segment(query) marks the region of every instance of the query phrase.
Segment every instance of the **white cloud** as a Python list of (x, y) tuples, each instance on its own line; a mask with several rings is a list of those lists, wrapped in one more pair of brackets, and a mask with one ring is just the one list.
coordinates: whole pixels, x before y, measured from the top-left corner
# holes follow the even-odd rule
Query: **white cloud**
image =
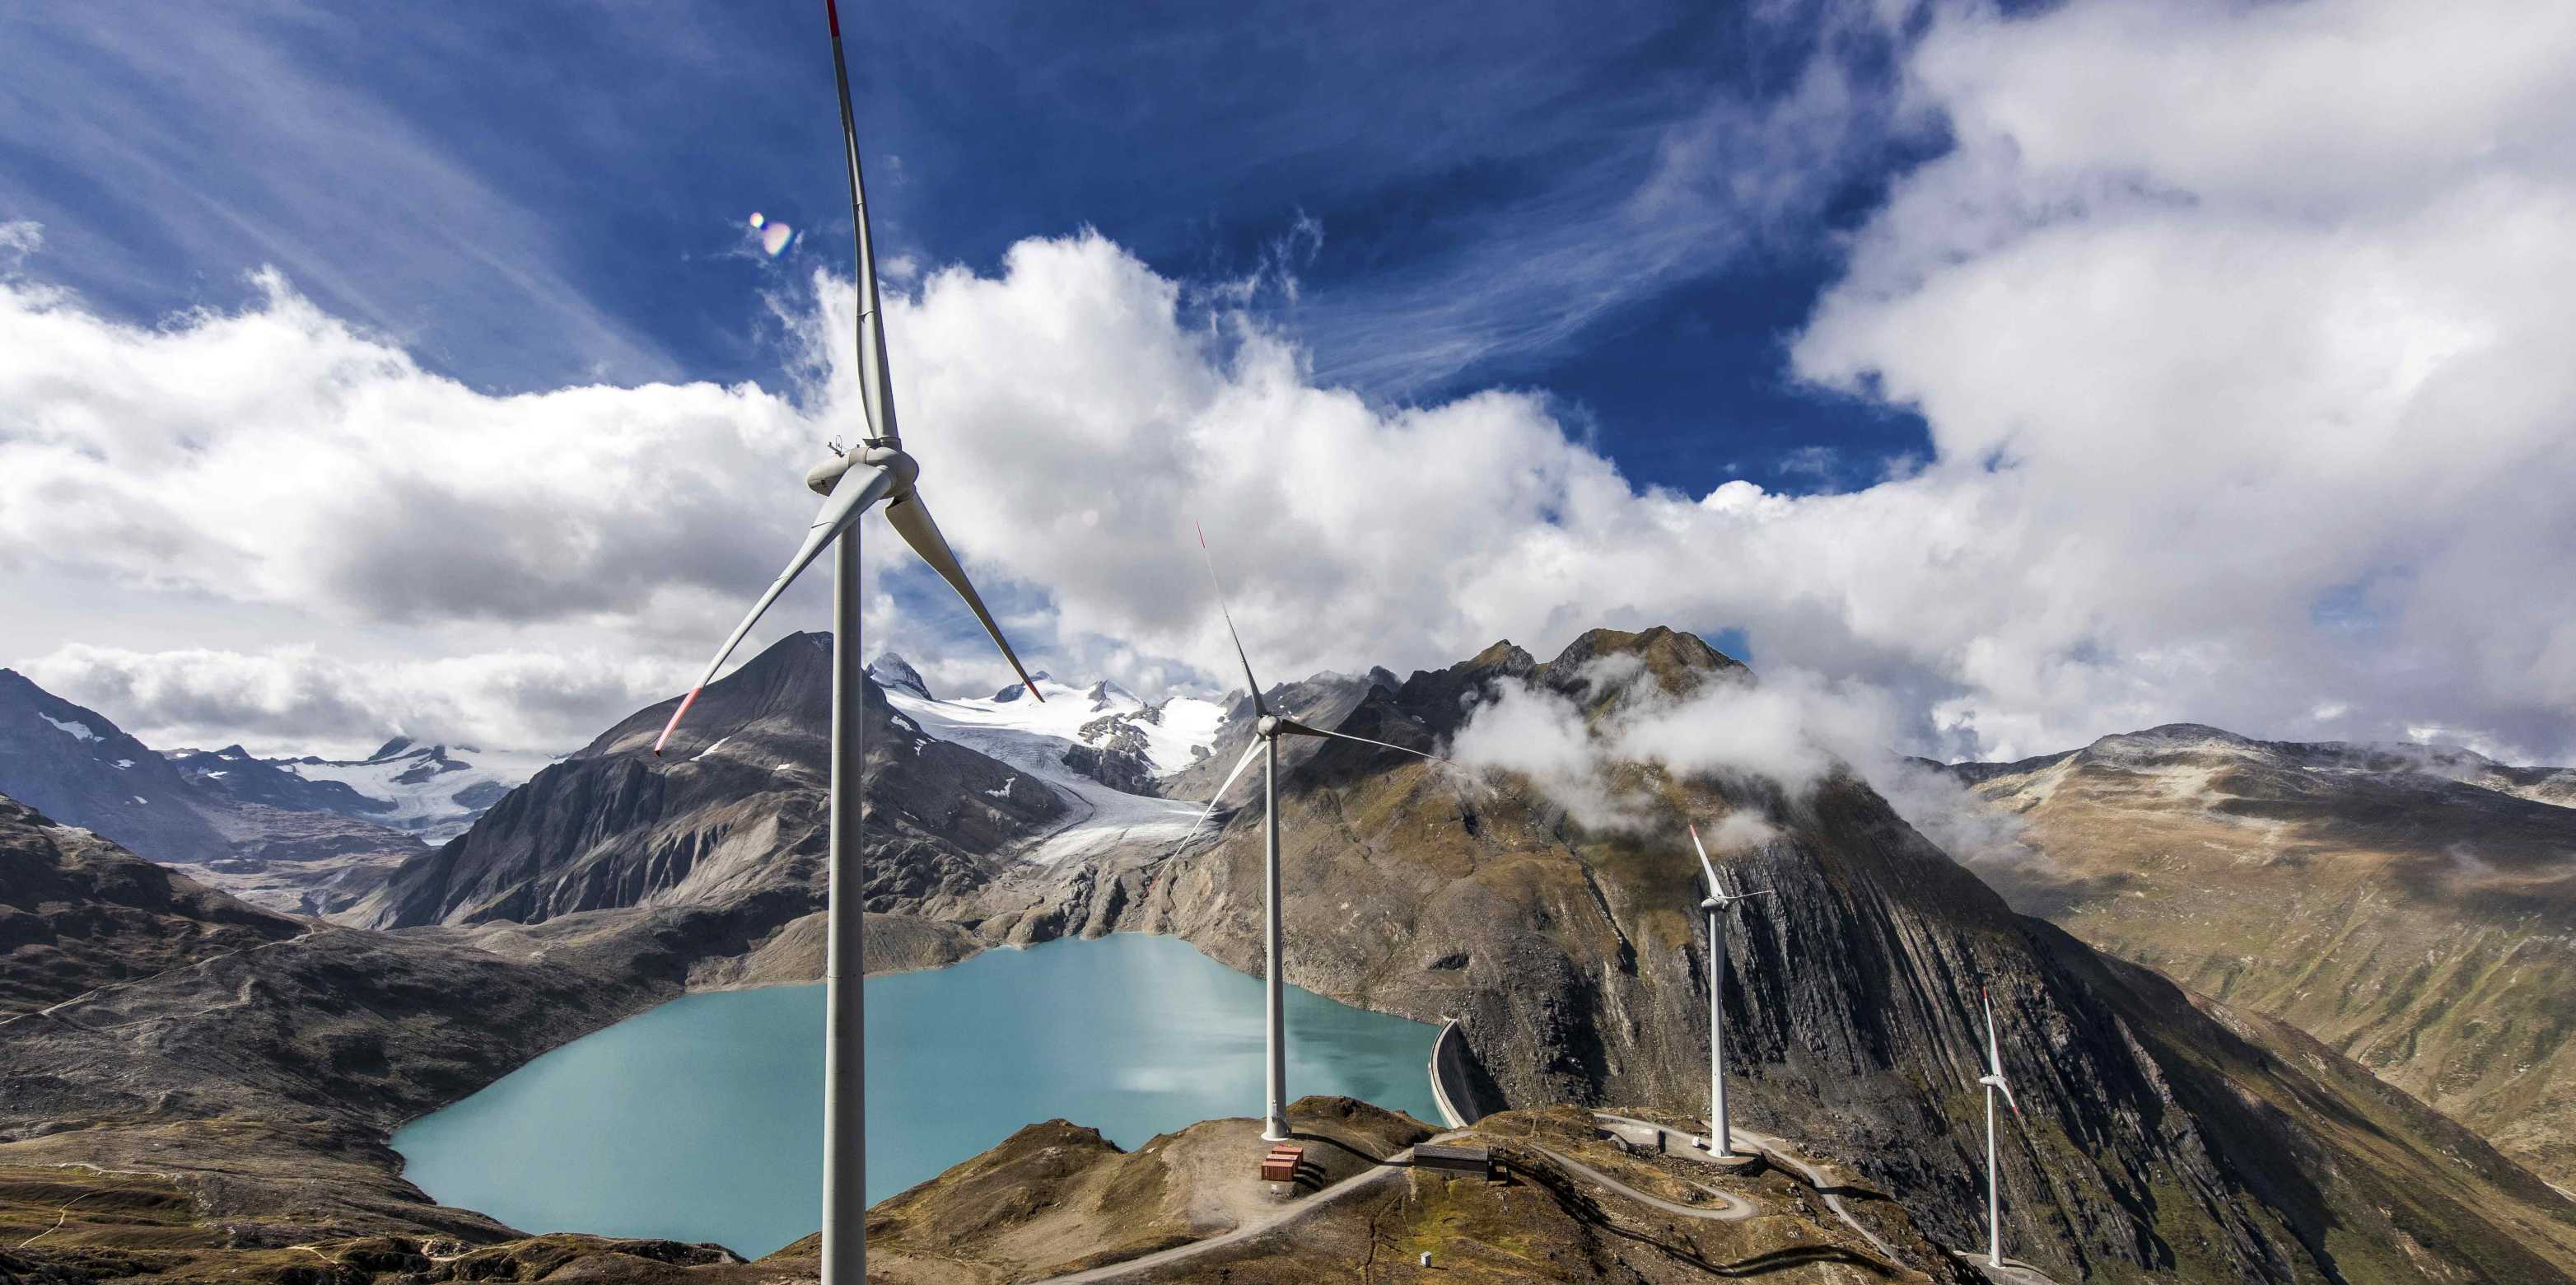
[(43, 243), (42, 226), (35, 221), (22, 219), (0, 222), (0, 268), (15, 268), (28, 256), (40, 249)]
[[(937, 267), (886, 299), (903, 423), (941, 522), (1039, 664), (1152, 690), (1224, 675), (1227, 658), (1188, 530), (1204, 520), (1262, 674), (1445, 664), (1506, 636), (1544, 656), (1590, 626), (1742, 629), (1769, 679), (1725, 727), (1638, 731), (1636, 751), (1677, 763), (1810, 765), (1860, 742), (2011, 758), (2184, 718), (2260, 735), (2387, 737), (2439, 726), (2511, 757), (2576, 755), (2576, 631), (2562, 568), (2576, 564), (2576, 240), (2576, 77), (2576, 10), (2317, 2), (2293, 6), (2073, 4), (2014, 21), (1954, 12), (1935, 19), (1908, 63), (1908, 111), (1947, 118), (1958, 148), (1903, 180), (1854, 242), (1851, 269), (1791, 348), (1802, 376), (1921, 408), (1936, 454), (1860, 491), (1786, 498), (1738, 480), (1698, 497), (1633, 487), (1537, 393), (1485, 392), (1433, 405), (1383, 405), (1317, 382), (1299, 345), (1093, 235), (1020, 243), (993, 276)], [(824, 282), (809, 388), (597, 387), (495, 398), (428, 376), (398, 348), (322, 314), (275, 280), (248, 310), (121, 328), (26, 280), (0, 284), (0, 577), (70, 575), (179, 614), (248, 603), (308, 614), (327, 635), (435, 655), (580, 654), (687, 667), (769, 574), (810, 509), (790, 479), (847, 420), (849, 291)], [(906, 571), (871, 603), (871, 630), (951, 690), (990, 690), (1003, 677), (953, 603)], [(1802, 96), (1793, 137), (1833, 137), (1829, 84)], [(130, 643), (113, 635), (13, 643), (18, 655)], [(819, 625), (819, 589), (791, 601), (779, 627)], [(906, 565), (879, 536), (871, 567)]]
[[(1683, 697), (1666, 692), (1633, 656), (1613, 655), (1584, 668), (1585, 692), (1618, 692), (1608, 706), (1590, 712), (1554, 690), (1505, 683), (1473, 711), (1448, 753), (1470, 768), (1497, 768), (1525, 775), (1580, 823), (1595, 829), (1639, 828), (1660, 823), (1651, 800), (1620, 776), (1625, 765), (1644, 764), (1679, 776), (1766, 779), (1802, 794), (1845, 765), (1874, 770), (1891, 766), (1900, 720), (1888, 694), (1863, 684), (1831, 682), (1804, 670), (1782, 669), (1753, 682), (1737, 677), (1708, 682)], [(1726, 825), (1706, 835), (1714, 850), (1751, 846), (1771, 837), (1759, 817), (1730, 813)]]
[(677, 663), (617, 657), (595, 651), (569, 655), (498, 653), (390, 663), (352, 663), (299, 646), (256, 655), (204, 649), (146, 653), (73, 643), (24, 664), (28, 678), (110, 712), (124, 730), (156, 748), (213, 747), (240, 741), (259, 754), (363, 756), (392, 735), (497, 748), (571, 748), (605, 730), (600, 710), (628, 711), (669, 696), (687, 677)]
[(1767, 821), (1749, 812), (1737, 811), (1725, 815), (1702, 836), (1713, 857), (1758, 847), (1778, 837), (1779, 831)]

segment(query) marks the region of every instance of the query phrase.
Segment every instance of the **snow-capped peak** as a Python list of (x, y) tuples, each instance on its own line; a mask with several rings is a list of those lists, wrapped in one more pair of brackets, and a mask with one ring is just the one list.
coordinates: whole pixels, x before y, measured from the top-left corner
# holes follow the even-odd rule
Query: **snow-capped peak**
[(925, 682), (919, 672), (897, 653), (885, 652), (868, 665), (868, 673), (881, 687), (909, 692), (925, 699), (937, 699), (928, 690)]
[(393, 805), (389, 812), (368, 817), (387, 825), (420, 833), (427, 842), (438, 843), (461, 832), (502, 796), (557, 758), (543, 753), (473, 750), (470, 759), (442, 744), (422, 745), (408, 737), (396, 736), (363, 761), (327, 761), (312, 756), (275, 765), (309, 781), (338, 781), (363, 796)]
[[(1029, 675), (1029, 684), (1039, 687), (1041, 696), (1056, 690), (1067, 690), (1064, 684), (1053, 682), (1052, 676), (1048, 671), (1041, 669)], [(1012, 684), (999, 689), (991, 699), (996, 703), (1006, 703), (1016, 701), (1027, 694), (1027, 687), (1020, 684)]]
[(1130, 692), (1109, 680), (1103, 679), (1087, 689), (1083, 694), (1092, 713), (1105, 712), (1116, 709), (1141, 707), (1142, 702)]
[(1042, 672), (1031, 675), (1044, 701), (1031, 700), (1019, 685), (1002, 689), (992, 697), (931, 700), (887, 683), (889, 703), (929, 736), (962, 744), (1017, 768), (1077, 803), (1087, 817), (1060, 831), (1028, 856), (1049, 863), (1103, 842), (1142, 840), (1149, 835), (1178, 839), (1196, 819), (1202, 803), (1129, 793), (1109, 781), (1130, 785), (1188, 767), (1205, 753), (1225, 712), (1217, 702), (1178, 696), (1149, 707), (1113, 682), (1070, 685)]

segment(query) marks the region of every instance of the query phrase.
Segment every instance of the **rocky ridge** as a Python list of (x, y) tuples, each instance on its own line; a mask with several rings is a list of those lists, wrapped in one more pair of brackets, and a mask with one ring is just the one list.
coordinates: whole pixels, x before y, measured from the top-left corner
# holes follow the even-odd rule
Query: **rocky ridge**
[(2191, 724), (2106, 737), (2082, 749), (2008, 764), (1932, 765), (1963, 784), (2009, 828), (1960, 854), (2020, 908), (2045, 917), (2098, 948), (2155, 969), (2199, 992), (2282, 1019), (2490, 1137), (2509, 1154), (2563, 1185), (2576, 1186), (2576, 1047), (2564, 1016), (2576, 979), (2576, 823), (2567, 768), (2512, 768), (2462, 750), (2433, 747), (2265, 742)]
[[(1950, 1243), (1974, 1243), (1981, 1230), (1982, 1113), (1973, 1081), (1981, 1040), (1974, 993), (1991, 990), (2032, 1127), (2005, 1148), (2006, 1221), (2028, 1257), (2062, 1279), (2560, 1279), (2576, 1250), (2576, 1207), (2472, 1136), (2405, 1097), (2357, 1099), (2351, 1081), (2294, 1067), (2149, 972), (2122, 969), (2044, 923), (2025, 918), (1903, 822), (1863, 781), (1843, 772), (1796, 796), (1760, 779), (1672, 778), (1630, 765), (1620, 784), (1659, 800), (1660, 820), (1647, 832), (1587, 832), (1527, 782), (1459, 780), (1406, 755), (1331, 741), (1286, 775), (1281, 806), (1291, 982), (1352, 1003), (1430, 1021), (1460, 1016), (1490, 1102), (1634, 1102), (1688, 1112), (1705, 1096), (1706, 990), (1683, 817), (1758, 816), (1780, 837), (1727, 859), (1751, 883), (1781, 889), (1777, 907), (1733, 921), (1728, 1019), (1749, 1120), (1849, 1162)], [(990, 890), (979, 932), (1018, 940), (1129, 929), (1177, 934), (1247, 972), (1258, 969), (1261, 845), (1250, 806), (1214, 842), (1180, 851), (1136, 852)], [(1546, 664), (1507, 644), (1365, 697), (1341, 725), (1356, 734), (1430, 750), (1456, 731), (1481, 693), (1515, 682), (1559, 692), (1598, 717), (1629, 697), (1605, 672), (1674, 690), (1750, 677), (1696, 638), (1657, 629), (1634, 635), (1595, 631)], [(2358, 1117), (2397, 1137), (2403, 1170), (2361, 1157), (2341, 1124)], [(2408, 1172), (2475, 1175), (2456, 1186), (2379, 1176)]]

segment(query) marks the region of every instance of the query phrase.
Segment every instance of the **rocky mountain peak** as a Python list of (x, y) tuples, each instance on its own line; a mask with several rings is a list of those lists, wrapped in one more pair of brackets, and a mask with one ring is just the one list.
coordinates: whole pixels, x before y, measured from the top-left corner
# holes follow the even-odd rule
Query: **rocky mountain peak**
[(1464, 670), (1498, 670), (1515, 675), (1528, 673), (1537, 667), (1537, 662), (1531, 654), (1506, 639), (1499, 640), (1465, 661), (1450, 667), (1449, 672)]
[[(1027, 694), (1027, 687), (1017, 683), (998, 688), (992, 699), (997, 702), (1008, 702), (1018, 700)], [(1032, 684), (1051, 681), (1053, 677), (1049, 671), (1041, 669), (1028, 675)]]
[(1640, 680), (1651, 677), (1661, 692), (1675, 697), (1688, 696), (1710, 678), (1723, 674), (1750, 677), (1748, 668), (1691, 633), (1657, 625), (1640, 633), (1598, 628), (1579, 636), (1543, 668), (1538, 681), (1592, 705), (1632, 692)]
[(927, 700), (936, 698), (928, 689), (925, 681), (917, 670), (897, 653), (889, 651), (879, 655), (867, 668), (868, 674), (881, 686), (891, 689), (905, 691)]

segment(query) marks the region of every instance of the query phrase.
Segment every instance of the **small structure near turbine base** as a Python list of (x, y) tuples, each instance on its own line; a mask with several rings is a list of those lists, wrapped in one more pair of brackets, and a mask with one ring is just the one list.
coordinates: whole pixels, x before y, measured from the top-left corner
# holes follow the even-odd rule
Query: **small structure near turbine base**
[(1300, 1146), (1282, 1143), (1271, 1148), (1261, 1161), (1260, 1174), (1262, 1181), (1277, 1184), (1295, 1182), (1304, 1163), (1304, 1149)]
[(1695, 1137), (1688, 1140), (1685, 1151), (1667, 1149), (1666, 1154), (1678, 1154), (1715, 1167), (1728, 1174), (1747, 1176), (1765, 1167), (1766, 1160), (1758, 1151), (1747, 1148), (1725, 1153), (1717, 1152), (1706, 1137)]
[(1424, 1143), (1415, 1145), (1412, 1152), (1412, 1163), (1414, 1168), (1477, 1176), (1489, 1183), (1503, 1180), (1502, 1167), (1494, 1158), (1489, 1148), (1478, 1146), (1461, 1146)]

